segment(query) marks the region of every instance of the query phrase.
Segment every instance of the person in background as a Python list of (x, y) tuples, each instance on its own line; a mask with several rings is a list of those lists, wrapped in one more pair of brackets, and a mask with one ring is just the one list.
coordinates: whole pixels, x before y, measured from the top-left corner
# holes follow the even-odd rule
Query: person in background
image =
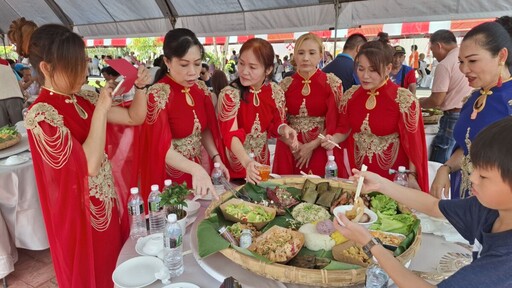
[(423, 191), (428, 192), (428, 178), (426, 146), (422, 116), (418, 101), (414, 95), (409, 90), (401, 88), (390, 80), (388, 76), (392, 68), (394, 50), (388, 43), (387, 34), (381, 32), (379, 40), (369, 42), (363, 45), (356, 57), (356, 70), (362, 85), (356, 85), (344, 93), (342, 102), (341, 125), (346, 125), (341, 133), (351, 133), (345, 142), (347, 144), (350, 167), (360, 169), (364, 163), (369, 170), (389, 179), (393, 179), (393, 175), (389, 175), (389, 169), (396, 169), (400, 166), (404, 166), (410, 171), (408, 175), (408, 183), (409, 187), (419, 188)]
[[(87, 73), (85, 46), (83, 39), (66, 27), (54, 24), (48, 24), (27, 32), (27, 27), (15, 24), (10, 27), (15, 37), (10, 40), (18, 45), (18, 39), (28, 40), (23, 33), (31, 34), (28, 51), (22, 50), (23, 55), (30, 56), (30, 63), (36, 71), (42, 86), (40, 94), (28, 110), (25, 121), (32, 155), (37, 186), (44, 218), (57, 281), (61, 287), (113, 287), (112, 274), (115, 268), (119, 253), (128, 235), (128, 217), (122, 218), (124, 207), (119, 205), (118, 199), (120, 191), (116, 191), (110, 163), (105, 147), (107, 122), (128, 125), (138, 125), (143, 122), (146, 114), (146, 97), (144, 91), (138, 91), (133, 105), (128, 109), (112, 106), (112, 85), (107, 85), (97, 98), (82, 96), (79, 92)], [(134, 85), (145, 86), (150, 80), (145, 68), (141, 67)]]
[(203, 81), (208, 88), (210, 88), (212, 87), (211, 82), (211, 75), (209, 71), (210, 66), (206, 63), (202, 63), (201, 66), (200, 77), (197, 79)]
[(153, 66), (149, 68), (150, 75), (152, 76), (152, 83), (156, 82), (155, 81), (155, 78), (157, 73), (160, 69), (163, 64), (163, 59), (164, 55), (162, 54), (155, 58), (153, 62)]
[[(229, 163), (230, 175), (234, 178), (244, 178), (251, 183), (258, 183), (261, 179), (257, 168), (262, 164), (270, 164), (270, 156), (267, 141), (270, 137), (283, 137), (293, 146), (297, 146), (297, 133), (285, 123), (285, 100), (284, 93), (280, 87), (271, 81), (273, 69), (274, 53), (271, 43), (259, 38), (252, 38), (242, 45), (238, 62), (239, 77), (232, 82), (220, 92), (217, 109), (220, 126), (226, 150), (226, 156)], [(251, 160), (248, 153), (253, 153), (255, 158)]]
[(38, 83), (33, 79), (32, 74), (31, 68), (26, 66), (20, 69), (20, 70), (22, 74), (22, 79), (20, 82), (20, 86), (24, 96), (25, 100), (28, 100), (29, 97), (33, 95), (38, 95), (40, 87)]
[(7, 126), (5, 125), (14, 126), (18, 122), (23, 120), (22, 109), (23, 111), (23, 96), (18, 82), (8, 62), (0, 57), (0, 127)]
[(343, 48), (343, 52), (339, 54), (326, 66), (322, 70), (323, 72), (328, 73), (332, 73), (340, 79), (341, 79), (343, 87), (343, 91), (350, 89), (354, 84), (359, 84), (359, 81), (355, 72), (354, 71), (354, 59), (362, 45), (368, 41), (365, 36), (358, 33), (354, 33), (348, 37), (345, 43)]
[(411, 53), (409, 57), (409, 66), (416, 70), (419, 68), (419, 61), (418, 46), (415, 44), (414, 43), (411, 47)]
[(432, 53), (439, 63), (436, 67), (432, 87), (432, 92), (430, 96), (425, 98), (420, 98), (420, 104), (423, 109), (430, 108), (436, 108), (443, 111), (443, 115), (440, 120), (439, 125), (439, 129), (431, 145), (430, 161), (444, 163), (449, 159), (455, 145), (455, 141), (453, 131), (455, 124), (459, 118), (464, 96), (465, 97), (471, 94), (472, 89), (468, 83), (468, 80), (460, 70), (458, 57), (459, 51), (455, 36), (450, 30), (438, 30), (430, 37), (430, 44)]
[[(223, 148), (217, 122), (211, 93), (204, 83), (198, 80), (204, 55), (204, 49), (194, 33), (187, 29), (181, 28), (168, 31), (165, 37), (163, 45), (164, 57), (164, 63), (156, 76), (156, 82), (149, 88), (148, 113), (145, 123), (142, 128), (140, 156), (141, 160), (141, 187), (144, 197), (148, 195), (152, 184), (162, 184), (165, 179), (170, 179), (175, 183), (181, 184), (186, 182), (189, 188), (193, 188), (198, 195), (215, 194), (214, 188), (209, 174), (213, 167), (214, 162), (220, 163), (221, 167), (227, 180), (231, 177), (222, 160)], [(201, 160), (201, 147), (205, 148), (211, 161), (209, 170), (203, 168)]]
[(220, 95), (220, 91), (230, 84), (229, 83), (229, 82), (226, 75), (223, 71), (216, 69), (213, 73), (211, 77), (211, 79), (212, 91), (215, 96), (212, 100), (215, 108), (217, 106), (218, 95)]
[[(471, 188), (472, 159), (470, 157), (471, 144), (479, 132), (488, 125), (512, 114), (512, 85), (510, 69), (512, 62), (512, 26), (505, 27), (501, 24), (494, 22), (488, 22), (479, 25), (470, 30), (464, 37), (461, 44), (458, 58), (460, 70), (469, 81), (469, 85), (476, 89), (464, 103), (460, 112), (460, 116), (455, 125), (453, 134), (456, 142), (453, 155), (438, 169), (431, 188), (431, 193), (435, 196), (441, 198), (441, 192), (447, 196), (450, 186), (450, 172), (452, 181), (451, 198), (464, 198), (472, 195)], [(441, 62), (436, 69), (436, 78), (440, 70)]]
[[(322, 41), (316, 34), (308, 33), (301, 36), (296, 40), (294, 50), (297, 72), (291, 77), (284, 78), (280, 85), (285, 94), (287, 117), (290, 127), (297, 131), (299, 144), (298, 149), (291, 151), (289, 143), (277, 140), (275, 156), (273, 164), (273, 173), (288, 175), (292, 174), (299, 175), (301, 171), (321, 176), (325, 175), (325, 164), (327, 160), (327, 152), (334, 148), (333, 144), (322, 143), (319, 134), (325, 135), (327, 139), (339, 143), (346, 139), (346, 135), (339, 132), (341, 128), (337, 127), (343, 93), (340, 79), (331, 73), (327, 74), (318, 69), (318, 64), (324, 55)], [(334, 152), (339, 169), (343, 166), (343, 154), (337, 148)]]
[(408, 89), (411, 93), (416, 94), (416, 75), (415, 70), (411, 67), (404, 64), (403, 63), (405, 59), (405, 49), (401, 46), (398, 45), (394, 47), (394, 53), (392, 65), (392, 69), (389, 76), (391, 81), (403, 88)]

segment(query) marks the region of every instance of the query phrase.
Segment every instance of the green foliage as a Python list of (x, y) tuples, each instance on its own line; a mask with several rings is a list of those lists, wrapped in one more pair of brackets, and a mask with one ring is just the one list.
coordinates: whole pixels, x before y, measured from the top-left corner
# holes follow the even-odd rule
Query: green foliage
[(157, 55), (161, 54), (162, 48), (162, 44), (157, 42), (156, 38), (152, 37), (146, 37), (144, 38), (134, 38), (128, 46), (128, 50), (136, 53), (138, 61), (145, 61), (149, 59), (157, 58)]
[(222, 59), (216, 53), (210, 52), (205, 52), (204, 59), (205, 62), (210, 65), (214, 64), (215, 69), (218, 69), (222, 67)]
[(12, 47), (8, 46), (0, 46), (0, 57), (14, 60), (18, 59), (18, 55), (17, 54)]
[(184, 217), (184, 212), (183, 207), (187, 207), (187, 203), (185, 201), (188, 195), (191, 193), (187, 186), (186, 181), (182, 184), (173, 184), (169, 187), (165, 188), (162, 192), (160, 204), (168, 208), (172, 212), (177, 214), (177, 218), (180, 219)]

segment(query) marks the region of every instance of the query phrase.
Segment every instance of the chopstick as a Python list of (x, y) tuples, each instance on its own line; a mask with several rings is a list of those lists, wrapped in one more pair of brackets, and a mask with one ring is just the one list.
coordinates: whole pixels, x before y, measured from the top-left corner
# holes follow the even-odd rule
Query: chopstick
[[(330, 140), (327, 140), (328, 142), (334, 145), (338, 148), (341, 149), (341, 147), (336, 143)], [(318, 138), (322, 139), (326, 139), (324, 135), (323, 134), (319, 134), (318, 137)]]
[[(362, 191), (362, 186), (364, 181), (364, 177), (360, 176), (358, 180), (356, 191), (354, 199), (354, 201), (360, 197), (361, 189)], [(366, 169), (368, 168), (365, 164), (362, 164), (361, 170), (359, 170), (363, 172), (368, 170)]]

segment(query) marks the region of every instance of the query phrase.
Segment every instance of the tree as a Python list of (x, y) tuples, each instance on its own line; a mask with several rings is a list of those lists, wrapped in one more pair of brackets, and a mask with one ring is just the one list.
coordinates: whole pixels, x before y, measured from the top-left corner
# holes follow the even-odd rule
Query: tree
[(162, 53), (162, 44), (157, 41), (155, 37), (148, 37), (146, 38), (136, 38), (132, 39), (131, 43), (128, 44), (128, 50), (135, 52), (136, 56), (139, 61), (144, 62), (150, 59), (154, 59), (158, 55)]

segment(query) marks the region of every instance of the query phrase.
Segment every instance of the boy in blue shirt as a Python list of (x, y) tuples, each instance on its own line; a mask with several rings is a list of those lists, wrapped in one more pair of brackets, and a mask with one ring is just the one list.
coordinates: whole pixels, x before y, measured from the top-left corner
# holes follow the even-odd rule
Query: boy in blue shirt
[[(470, 177), (472, 184), (472, 197), (456, 200), (440, 200), (426, 193), (397, 185), (392, 182), (373, 173), (354, 170), (356, 177), (364, 176), (364, 191), (379, 191), (413, 209), (431, 216), (440, 218), (445, 217), (457, 230), (461, 235), (473, 245), (473, 262), (437, 285), (439, 287), (512, 287), (512, 260), (512, 154), (510, 150), (512, 146), (512, 117), (508, 117), (490, 125), (480, 132), (472, 144), (470, 154), (474, 170)], [(340, 214), (343, 226), (334, 221), (335, 228), (348, 238), (368, 249), (382, 267), (399, 287), (435, 287), (412, 273), (400, 263), (381, 245), (376, 242), (365, 228), (348, 220), (344, 215)]]

